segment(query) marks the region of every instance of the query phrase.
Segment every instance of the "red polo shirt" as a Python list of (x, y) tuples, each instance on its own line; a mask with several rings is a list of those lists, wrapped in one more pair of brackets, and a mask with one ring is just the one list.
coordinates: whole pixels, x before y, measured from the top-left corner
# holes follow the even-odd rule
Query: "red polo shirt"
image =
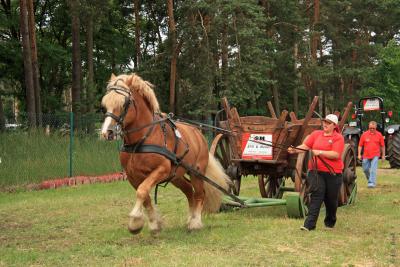
[(363, 154), (363, 158), (367, 159), (371, 159), (378, 155), (379, 158), (381, 152), (380, 148), (385, 146), (384, 141), (382, 134), (378, 131), (376, 129), (374, 133), (373, 133), (369, 130), (362, 134), (359, 144), (360, 147), (364, 146)]
[[(304, 143), (305, 145), (313, 150), (334, 151), (339, 154), (339, 159), (329, 159), (321, 155), (318, 157), (322, 157), (326, 163), (332, 167), (335, 173), (342, 173), (344, 165), (341, 158), (344, 148), (344, 139), (342, 135), (335, 131), (334, 131), (332, 135), (328, 136), (324, 136), (324, 132), (321, 130), (317, 130), (311, 133), (311, 134)], [(322, 161), (317, 159), (317, 171), (329, 172), (329, 170)], [(312, 165), (312, 161), (309, 161), (308, 166), (309, 169), (316, 169)]]

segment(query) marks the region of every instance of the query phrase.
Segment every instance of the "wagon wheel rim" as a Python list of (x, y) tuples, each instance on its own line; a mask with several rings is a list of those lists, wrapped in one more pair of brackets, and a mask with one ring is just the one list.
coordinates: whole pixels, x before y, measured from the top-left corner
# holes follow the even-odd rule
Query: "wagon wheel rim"
[(345, 205), (348, 204), (349, 198), (352, 192), (355, 185), (356, 175), (356, 165), (357, 163), (355, 154), (354, 150), (351, 146), (350, 144), (345, 144), (344, 150), (342, 156), (342, 160), (344, 164), (343, 173), (343, 182), (340, 189), (338, 201), (339, 201), (339, 206)]
[(232, 182), (233, 186), (230, 187), (230, 192), (236, 195), (239, 195), (240, 189), (241, 180), (241, 176), (238, 172), (237, 167), (232, 161), (233, 157), (232, 151), (228, 136), (222, 134), (218, 134), (214, 139), (212, 143), (210, 148), (210, 152), (216, 159), (216, 160), (220, 162), (223, 168), (230, 178)]
[(294, 180), (295, 184), (295, 191), (298, 192), (302, 192), (302, 190), (304, 186), (308, 170), (308, 152), (304, 153), (299, 153), (297, 157), (296, 163), (295, 174), (294, 172), (295, 178)]
[(295, 192), (299, 192), (300, 196), (303, 200), (304, 204), (307, 205), (309, 204), (308, 191), (306, 180), (308, 169), (308, 164), (309, 152), (304, 152), (306, 153), (300, 153), (297, 155), (296, 166), (294, 175), (295, 177), (294, 181), (295, 185)]
[(263, 198), (281, 198), (282, 196), (279, 189), (282, 182), (282, 177), (276, 177), (269, 175), (265, 174), (261, 174), (259, 175), (258, 176), (258, 180), (260, 193)]

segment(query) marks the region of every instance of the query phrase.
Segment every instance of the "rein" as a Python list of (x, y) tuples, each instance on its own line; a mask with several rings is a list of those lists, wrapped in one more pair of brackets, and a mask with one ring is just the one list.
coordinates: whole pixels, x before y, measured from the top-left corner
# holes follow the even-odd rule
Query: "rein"
[[(275, 148), (284, 149), (293, 148), (302, 151), (306, 152), (309, 150), (293, 147), (292, 145), (288, 145), (276, 143), (274, 145), (272, 142), (266, 141), (268, 142), (263, 142), (255, 140), (249, 140), (249, 141), (260, 144), (269, 146)], [(318, 155), (314, 155), (314, 157), (318, 158), (325, 166), (329, 171), (331, 175), (335, 174), (335, 173), (331, 165), (328, 164), (322, 157)]]
[[(203, 127), (204, 127), (211, 130), (212, 131), (216, 132), (220, 132), (231, 135), (237, 135), (233, 131), (227, 130), (219, 127), (213, 126), (206, 124), (198, 122), (183, 118), (179, 117), (175, 117), (177, 118), (176, 121), (178, 122), (185, 123), (191, 125), (195, 125), (199, 127), (202, 131)], [(173, 118), (173, 113), (172, 116)]]

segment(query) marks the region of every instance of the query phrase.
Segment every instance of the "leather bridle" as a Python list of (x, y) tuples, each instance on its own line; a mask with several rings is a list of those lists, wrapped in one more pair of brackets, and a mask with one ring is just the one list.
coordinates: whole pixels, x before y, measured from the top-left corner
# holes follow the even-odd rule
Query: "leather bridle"
[(117, 80), (114, 84), (107, 87), (107, 93), (113, 91), (125, 97), (124, 102), (120, 116), (118, 116), (111, 112), (107, 112), (105, 113), (105, 117), (110, 117), (116, 121), (117, 125), (121, 126), (122, 129), (122, 124), (128, 111), (130, 105), (133, 104), (135, 107), (135, 102), (133, 97), (129, 89), (127, 89), (121, 86), (115, 84), (119, 81)]

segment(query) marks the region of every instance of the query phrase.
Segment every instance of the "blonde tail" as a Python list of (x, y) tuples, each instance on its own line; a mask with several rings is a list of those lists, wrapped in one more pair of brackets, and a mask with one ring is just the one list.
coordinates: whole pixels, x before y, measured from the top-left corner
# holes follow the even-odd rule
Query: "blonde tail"
[[(225, 189), (228, 190), (229, 186), (231, 182), (229, 176), (225, 172), (223, 168), (219, 162), (215, 159), (213, 155), (209, 153), (209, 157), (208, 164), (205, 175), (212, 180)], [(203, 212), (208, 213), (212, 213), (218, 211), (221, 205), (222, 199), (222, 192), (210, 184), (205, 181), (204, 183), (205, 197), (203, 208)]]

